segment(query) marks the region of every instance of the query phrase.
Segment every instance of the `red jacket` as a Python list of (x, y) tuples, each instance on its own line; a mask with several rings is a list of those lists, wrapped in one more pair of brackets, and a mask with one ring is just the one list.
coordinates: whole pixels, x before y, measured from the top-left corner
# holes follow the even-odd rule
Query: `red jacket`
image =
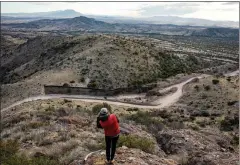
[(118, 121), (117, 117), (113, 114), (110, 114), (107, 120), (105, 121), (99, 121), (100, 124), (104, 130), (105, 136), (115, 136), (119, 134), (120, 132), (120, 130)]

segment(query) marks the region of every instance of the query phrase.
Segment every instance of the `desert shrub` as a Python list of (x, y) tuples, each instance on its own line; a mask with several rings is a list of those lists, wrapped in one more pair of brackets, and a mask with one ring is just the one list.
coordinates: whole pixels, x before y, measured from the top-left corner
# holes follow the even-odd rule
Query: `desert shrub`
[(196, 110), (191, 113), (191, 117), (195, 117), (200, 116), (206, 117), (210, 116), (209, 112), (206, 110)]
[(88, 64), (92, 64), (92, 59), (89, 59)]
[(215, 118), (216, 117), (212, 116), (211, 115), (210, 120), (215, 120)]
[(229, 107), (230, 106), (231, 106), (238, 102), (239, 101), (230, 101), (227, 103)]
[(207, 97), (207, 96), (204, 92), (201, 96), (202, 99), (206, 99)]
[(161, 111), (156, 111), (151, 113), (151, 116), (159, 116), (164, 119), (168, 118), (172, 115), (166, 111), (168, 110), (163, 110)]
[(104, 141), (101, 143), (89, 143), (89, 142), (84, 145), (91, 151), (94, 151), (102, 149), (105, 149), (106, 147), (106, 145), (104, 139), (101, 139)]
[(29, 165), (44, 165), (42, 164), (51, 165), (60, 165), (60, 164), (57, 160), (51, 159), (46, 156), (40, 156), (42, 157), (32, 158), (32, 160), (30, 160), (31, 164)]
[(201, 127), (205, 127), (207, 123), (205, 123), (207, 122), (203, 120), (199, 120), (195, 122)]
[(159, 94), (159, 92), (157, 91), (151, 90), (147, 92), (146, 96), (155, 96)]
[(138, 55), (138, 52), (136, 51), (132, 54), (134, 55)]
[(184, 123), (181, 121), (172, 121), (174, 122), (170, 122), (168, 125), (170, 128), (175, 129), (184, 129), (185, 127)]
[(231, 77), (227, 77), (227, 81), (231, 81)]
[(199, 125), (194, 124), (191, 124), (190, 127), (192, 130), (199, 131), (201, 129), (197, 126)]
[(66, 99), (65, 99), (62, 101), (65, 103), (69, 103), (73, 101)]
[(216, 110), (211, 112), (211, 116), (217, 117), (222, 115), (222, 113)]
[(75, 81), (73, 80), (71, 80), (70, 83), (75, 83)]
[(85, 75), (89, 72), (89, 69), (85, 68), (84, 67), (81, 71), (82, 74)]
[(234, 127), (238, 128), (239, 126), (239, 118), (237, 115), (233, 117), (225, 117), (224, 120), (223, 119), (220, 123), (220, 130), (225, 131), (231, 131), (235, 128)]
[(80, 82), (85, 82), (85, 78), (83, 76), (80, 80)]
[(91, 80), (88, 84), (87, 87), (90, 88), (97, 88), (98, 86), (95, 80)]
[(207, 117), (211, 116), (210, 115), (208, 111), (206, 110), (201, 110), (200, 112), (200, 116)]
[(34, 129), (44, 126), (48, 125), (50, 123), (44, 122), (45, 123), (38, 121), (34, 121), (36, 122), (32, 122), (28, 123), (27, 128)]
[(93, 107), (92, 110), (93, 114), (96, 115), (100, 112), (101, 108), (107, 108), (110, 113), (112, 113), (112, 109), (110, 105), (106, 103), (101, 103), (103, 104), (98, 104)]
[(54, 106), (50, 106), (45, 109), (46, 112), (50, 112), (55, 111), (55, 110)]
[(190, 118), (191, 121), (193, 121), (197, 118), (196, 117), (191, 115)]
[(70, 87), (70, 85), (66, 83), (65, 84), (64, 82), (63, 87)]
[(192, 83), (196, 83), (199, 82), (199, 78), (195, 78), (191, 80)]
[(17, 141), (10, 140), (4, 141), (1, 140), (0, 143), (0, 149), (1, 153), (0, 151), (1, 158), (3, 158), (14, 155), (18, 150), (19, 148), (19, 143), (18, 145)]
[(133, 107), (135, 108), (129, 108), (125, 111), (139, 111), (139, 108)]
[(232, 139), (230, 143), (235, 146), (238, 146), (239, 144), (239, 136), (235, 135), (232, 137)]
[(204, 88), (207, 92), (208, 91), (211, 89), (209, 85), (205, 85), (207, 86), (204, 86)]
[(118, 147), (122, 146), (126, 146), (130, 148), (137, 148), (148, 153), (153, 153), (154, 151), (154, 145), (155, 143), (151, 140), (147, 138), (143, 137), (141, 137), (134, 135), (121, 135), (118, 141), (117, 147), (118, 145)]
[(149, 132), (156, 133), (154, 132), (161, 131), (164, 127), (163, 122), (159, 120), (152, 117), (150, 116), (153, 115), (147, 112), (143, 112), (139, 111), (135, 114), (133, 114), (129, 116), (127, 116), (127, 119), (130, 120), (135, 121), (137, 123), (147, 126)]
[(199, 91), (199, 87), (200, 86), (196, 85), (195, 84), (194, 89), (196, 89), (196, 91)]
[(219, 80), (215, 79), (213, 79), (212, 82), (214, 84), (218, 84), (219, 82)]
[(0, 141), (0, 148), (1, 164), (6, 165), (41, 165), (45, 164), (50, 165), (59, 165), (59, 161), (58, 163), (57, 160), (53, 160), (49, 158), (46, 156), (35, 157), (31, 159), (26, 157), (25, 155), (18, 155), (17, 153), (19, 149), (19, 145), (17, 141), (8, 140), (6, 141)]

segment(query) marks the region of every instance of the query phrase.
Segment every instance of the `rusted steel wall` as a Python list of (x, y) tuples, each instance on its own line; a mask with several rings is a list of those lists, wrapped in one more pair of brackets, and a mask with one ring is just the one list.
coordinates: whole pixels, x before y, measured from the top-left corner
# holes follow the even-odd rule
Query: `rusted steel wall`
[(153, 88), (149, 87), (133, 88), (120, 88), (112, 90), (98, 89), (91, 88), (75, 87), (58, 86), (48, 85), (44, 85), (44, 90), (45, 94), (63, 94), (80, 95), (85, 95), (102, 96), (112, 96), (124, 93), (137, 93), (146, 92), (149, 90)]

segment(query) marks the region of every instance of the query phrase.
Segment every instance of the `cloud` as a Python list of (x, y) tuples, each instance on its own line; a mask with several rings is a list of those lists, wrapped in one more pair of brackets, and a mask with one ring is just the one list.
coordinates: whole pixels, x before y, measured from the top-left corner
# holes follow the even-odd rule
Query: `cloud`
[(226, 2), (224, 3), (222, 4), (224, 5), (239, 5), (239, 2)]
[(192, 13), (199, 9), (200, 5), (201, 4), (195, 3), (169, 3), (167, 4), (151, 6), (144, 7), (139, 10), (142, 16), (146, 16), (161, 15), (182, 15)]
[(27, 2), (33, 5), (38, 5), (45, 6), (50, 5), (54, 2)]

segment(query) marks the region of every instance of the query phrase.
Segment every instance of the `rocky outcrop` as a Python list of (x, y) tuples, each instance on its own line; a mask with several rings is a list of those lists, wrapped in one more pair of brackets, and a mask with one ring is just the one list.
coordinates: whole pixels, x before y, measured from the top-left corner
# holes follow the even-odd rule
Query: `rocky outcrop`
[[(199, 132), (191, 130), (181, 129), (183, 130), (165, 130), (158, 133), (157, 137), (157, 141), (163, 151), (170, 157), (179, 162), (181, 162), (183, 157), (186, 159), (185, 162), (186, 165), (221, 165), (232, 164), (236, 164), (238, 158), (237, 153), (231, 145), (230, 142), (231, 138), (226, 135), (221, 134), (217, 131), (213, 129)], [(231, 163), (229, 164), (229, 162), (233, 162)]]

